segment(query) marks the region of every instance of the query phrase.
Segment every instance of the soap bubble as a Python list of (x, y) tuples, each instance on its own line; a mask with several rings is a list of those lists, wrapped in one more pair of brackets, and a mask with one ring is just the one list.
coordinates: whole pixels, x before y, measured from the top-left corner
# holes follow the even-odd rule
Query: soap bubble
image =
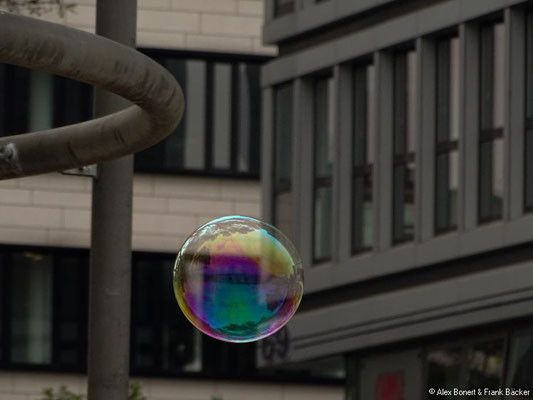
[(229, 216), (214, 220), (200, 227), (187, 239), (178, 254), (174, 268), (174, 291), (180, 308), (192, 324), (202, 332), (212, 337), (223, 341), (244, 343), (258, 340), (274, 333), (285, 325), (298, 308), (303, 292), (303, 271), (299, 255), (289, 240), (276, 228), (253, 218), (238, 216)]

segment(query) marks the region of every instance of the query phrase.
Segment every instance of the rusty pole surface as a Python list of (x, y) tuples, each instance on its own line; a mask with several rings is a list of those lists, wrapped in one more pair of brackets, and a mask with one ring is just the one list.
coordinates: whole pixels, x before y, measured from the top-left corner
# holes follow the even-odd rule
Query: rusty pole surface
[[(174, 130), (183, 115), (184, 101), (182, 90), (171, 74), (151, 59), (131, 48), (102, 37), (64, 26), (31, 18), (0, 12), (0, 63), (12, 64), (56, 74), (87, 83), (114, 93), (131, 101), (135, 105), (114, 114), (79, 124), (59, 128), (13, 136), (0, 137), (0, 180), (80, 167), (113, 159), (142, 150), (164, 139)], [(112, 0), (104, 3), (116, 3)]]

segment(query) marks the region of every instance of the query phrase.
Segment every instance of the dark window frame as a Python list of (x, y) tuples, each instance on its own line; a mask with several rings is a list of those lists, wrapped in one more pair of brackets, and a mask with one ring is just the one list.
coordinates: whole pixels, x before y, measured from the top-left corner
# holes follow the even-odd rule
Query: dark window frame
[[(0, 273), (5, 280), (0, 281), (0, 291), (3, 298), (3, 306), (0, 310), (0, 320), (2, 324), (3, 336), (0, 341), (2, 348), (0, 352), (4, 357), (0, 359), (0, 370), (59, 371), (73, 373), (80, 373), (85, 371), (86, 367), (87, 330), (88, 318), (87, 312), (88, 308), (88, 289), (86, 284), (81, 284), (77, 289), (83, 301), (76, 303), (79, 313), (76, 321), (79, 335), (75, 349), (78, 355), (78, 362), (71, 364), (60, 363), (61, 351), (73, 349), (62, 347), (59, 340), (60, 324), (65, 321), (60, 316), (58, 311), (60, 304), (64, 299), (59, 296), (56, 289), (65, 287), (61, 280), (63, 276), (59, 272), (61, 265), (61, 261), (67, 257), (74, 257), (83, 260), (83, 255), (79, 250), (62, 248), (51, 250), (52, 248), (37, 246), (0, 245), (0, 258), (5, 262), (0, 268)], [(11, 322), (10, 315), (12, 302), (11, 277), (12, 268), (20, 268), (13, 265), (13, 255), (22, 252), (36, 253), (51, 256), (52, 260), (52, 274), (51, 289), (52, 293), (51, 338), (51, 362), (43, 364), (24, 363), (11, 361)], [(78, 266), (82, 279), (82, 283), (88, 283), (88, 264)]]
[[(409, 108), (408, 110), (409, 83), (407, 77), (409, 72), (408, 65), (408, 57), (411, 52), (415, 52), (415, 57), (418, 57), (414, 48), (410, 47), (406, 47), (398, 50), (393, 53), (393, 98), (392, 167), (392, 196), (393, 200), (392, 207), (392, 241), (394, 246), (413, 241), (415, 236), (416, 223), (413, 219), (413, 233), (406, 233), (405, 216), (405, 207), (408, 202), (408, 192), (411, 191), (413, 208), (416, 206), (415, 201), (416, 177), (413, 175), (413, 185), (410, 189), (409, 170), (409, 165), (414, 163), (414, 170), (416, 176), (416, 142), (414, 151), (409, 151), (408, 146), (408, 128)], [(397, 197), (399, 193), (399, 183), (396, 178), (397, 172), (403, 170), (404, 178), (401, 185), (403, 195), (402, 198)], [(404, 141), (405, 145), (401, 151), (396, 151), (399, 146), (398, 142), (401, 138)], [(402, 216), (401, 221), (401, 226), (396, 226), (400, 211)]]
[[(494, 127), (492, 123), (486, 123), (492, 116), (494, 110), (485, 110), (487, 104), (493, 108), (495, 103), (493, 79), (494, 65), (495, 43), (494, 38), (495, 26), (504, 22), (501, 20), (493, 20), (479, 25), (479, 61), (480, 65), (478, 98), (479, 100), (479, 112), (478, 119), (479, 123), (478, 152), (478, 215), (478, 224), (484, 224), (499, 221), (503, 218), (503, 195), (502, 198), (502, 204), (496, 212), (491, 208), (488, 214), (484, 215), (483, 212), (482, 200), (484, 196), (484, 178), (482, 164), (483, 160), (482, 155), (482, 149), (487, 145), (494, 144), (496, 140), (505, 140), (503, 127)], [(494, 162), (494, 158), (491, 154), (491, 168), (490, 173), (487, 173), (487, 177), (493, 178)], [(491, 183), (490, 190), (491, 198), (493, 194), (493, 187)]]
[[(352, 210), (351, 233), (351, 250), (352, 256), (371, 251), (374, 245), (358, 245), (363, 242), (362, 231), (357, 236), (357, 224), (361, 221), (361, 230), (364, 231), (363, 218), (365, 202), (369, 199), (372, 203), (372, 208), (375, 207), (373, 195), (374, 182), (373, 178), (374, 170), (374, 162), (369, 162), (368, 145), (369, 136), (368, 127), (369, 123), (368, 118), (368, 111), (369, 77), (368, 70), (370, 66), (374, 66), (372, 62), (367, 62), (353, 66), (352, 73), (353, 80), (352, 95), (353, 104), (352, 137), (353, 144), (351, 150), (352, 169), (351, 186), (351, 206)], [(357, 180), (363, 180), (364, 194), (360, 203), (356, 203), (356, 188)], [(360, 144), (361, 153), (357, 156), (355, 142)], [(374, 220), (372, 223), (372, 233), (375, 226)], [(370, 132), (370, 134), (375, 134), (375, 132)], [(375, 155), (371, 155), (372, 160)], [(359, 221), (357, 215), (361, 217)], [(355, 160), (360, 159), (359, 163)], [(355, 210), (360, 207), (359, 211)]]
[[(80, 361), (75, 365), (62, 365), (53, 361), (57, 354), (57, 343), (52, 337), (52, 363), (46, 364), (14, 363), (9, 360), (10, 340), (9, 335), (2, 334), (0, 338), (0, 371), (8, 371), (72, 373), (86, 373), (87, 364), (86, 360), (88, 311), (88, 285), (89, 279), (88, 272), (89, 253), (87, 249), (38, 246), (6, 245), (0, 243), (0, 295), (2, 299), (0, 303), (0, 322), (3, 333), (11, 331), (10, 318), (10, 308), (11, 297), (9, 273), (12, 268), (12, 254), (28, 251), (52, 256), (55, 270), (58, 264), (55, 259), (60, 259), (70, 257), (80, 260), (80, 265), (75, 267), (80, 269), (82, 278), (84, 282), (81, 289), (84, 301), (78, 306), (86, 312), (78, 315), (78, 321), (85, 337), (80, 340)], [(343, 380), (328, 378), (318, 378), (296, 373), (292, 374), (276, 371), (268, 372), (255, 369), (255, 343), (246, 345), (226, 343), (221, 342), (202, 335), (202, 368), (200, 372), (174, 371), (167, 371), (160, 369), (140, 370), (130, 366), (130, 372), (132, 376), (141, 376), (163, 378), (212, 379), (223, 379), (239, 381), (290, 382), (299, 383), (315, 383), (339, 385)], [(140, 260), (157, 260), (174, 261), (175, 255), (165, 253), (139, 252), (135, 251), (132, 258), (133, 266)], [(64, 300), (52, 292), (53, 300), (52, 321), (56, 322), (56, 303)], [(176, 303), (175, 312), (178, 317), (185, 319)], [(53, 278), (52, 290), (62, 283)], [(243, 364), (234, 365), (236, 356)], [(133, 338), (135, 328), (132, 323), (131, 334)], [(136, 312), (132, 303), (132, 315)], [(129, 360), (135, 359), (133, 352)], [(132, 273), (136, 274), (134, 266)], [(190, 329), (195, 330), (191, 324)]]
[[(328, 92), (330, 79), (334, 79), (332, 74), (325, 74), (314, 78), (312, 82), (313, 92), (313, 124), (312, 129), (313, 151), (313, 165), (312, 169), (313, 173), (312, 186), (312, 243), (311, 247), (312, 251), (312, 266), (331, 261), (333, 256), (333, 248), (331, 240), (331, 234), (329, 235), (330, 245), (330, 255), (322, 257), (315, 257), (315, 236), (317, 232), (316, 225), (316, 204), (318, 191), (321, 189), (328, 189), (333, 193), (333, 166), (329, 175), (325, 176), (318, 176), (317, 171), (317, 140), (318, 136), (317, 127), (317, 116), (320, 114), (316, 111), (320, 105), (318, 100), (317, 89), (321, 81), (325, 82), (326, 90), (327, 109), (325, 110), (327, 118), (329, 110), (329, 101)], [(330, 223), (330, 229), (332, 231), (334, 222), (332, 213)], [(328, 121), (326, 119), (326, 130)]]
[[(450, 222), (452, 218), (450, 214), (448, 193), (446, 193), (446, 206), (447, 210), (446, 223), (440, 226), (438, 213), (439, 207), (439, 202), (444, 200), (439, 196), (442, 182), (439, 171), (439, 159), (442, 157), (448, 157), (448, 163), (450, 163), (449, 157), (455, 152), (458, 154), (459, 148), (459, 138), (454, 139), (450, 137), (451, 129), (449, 116), (451, 112), (450, 107), (450, 100), (452, 95), (450, 91), (451, 75), (450, 63), (451, 47), (451, 41), (458, 38), (457, 32), (453, 34), (436, 40), (436, 73), (435, 130), (435, 181), (434, 192), (435, 196), (434, 201), (434, 232), (436, 235), (446, 233), (457, 230), (458, 226), (458, 219), (456, 214), (455, 219), (455, 224)], [(446, 190), (449, 190), (448, 182), (446, 181)]]
[[(227, 168), (215, 168), (212, 164), (213, 142), (213, 114), (206, 115), (204, 150), (204, 167), (199, 169), (183, 168), (176, 169), (163, 165), (163, 158), (153, 156), (151, 161), (136, 161), (135, 173), (226, 178), (249, 180), (256, 180), (260, 177), (261, 106), (260, 67), (273, 57), (230, 53), (161, 50), (157, 49), (138, 49), (162, 65), (165, 59), (179, 60), (204, 61), (207, 67), (216, 63), (229, 64), (231, 68), (232, 108), (229, 117), (231, 125), (229, 149), (231, 165)], [(30, 70), (10, 65), (1, 65), (0, 70), (0, 112), (0, 135), (17, 134), (28, 132), (29, 119), (28, 114), (28, 99), (30, 95)], [(88, 85), (57, 76), (53, 77), (53, 112), (52, 119), (56, 127), (92, 118), (92, 88)], [(240, 75), (254, 85), (248, 85), (249, 95), (258, 100), (249, 102), (250, 111), (249, 130), (240, 128), (239, 113)], [(72, 104), (76, 101), (81, 105), (69, 113), (65, 103)], [(206, 96), (206, 108), (213, 107), (211, 95)], [(136, 158), (148, 157), (149, 149), (142, 152)], [(240, 143), (240, 134), (248, 132), (244, 142)], [(244, 157), (246, 168), (238, 159), (239, 155)], [(246, 65), (246, 70), (243, 75), (240, 69), (242, 65)], [(213, 80), (212, 71), (208, 79)], [(76, 93), (66, 91), (75, 89)], [(10, 96), (15, 91), (17, 96)], [(14, 101), (6, 101), (11, 97)], [(4, 119), (7, 114), (10, 118)]]

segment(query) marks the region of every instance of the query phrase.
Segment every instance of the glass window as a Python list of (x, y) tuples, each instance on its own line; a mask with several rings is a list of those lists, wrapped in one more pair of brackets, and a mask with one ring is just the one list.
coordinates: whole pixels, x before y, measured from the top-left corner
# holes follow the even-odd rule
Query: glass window
[(3, 79), (3, 90), (1, 96), (3, 99), (0, 104), (3, 108), (0, 113), (2, 116), (2, 126), (0, 126), (0, 135), (5, 136), (24, 133), (28, 132), (28, 108), (30, 93), (30, 71), (21, 67), (9, 65), (3, 65), (2, 68), (3, 73), (0, 75)]
[(503, 91), (505, 54), (504, 43), (504, 23), (496, 23), (482, 26), (481, 31), (480, 94), (480, 124), (479, 147), (479, 222), (487, 222), (501, 218), (503, 207), (503, 172), (504, 167), (503, 136), (504, 90)]
[(55, 365), (79, 369), (86, 364), (86, 355), (88, 295), (88, 261), (87, 257), (81, 254), (59, 254), (54, 256), (53, 310), (54, 314), (53, 321), (53, 361)]
[(526, 119), (525, 124), (526, 128), (525, 137), (525, 209), (529, 211), (533, 210), (533, 12), (529, 12), (527, 16), (526, 58), (527, 62), (526, 67)]
[(293, 116), (292, 105), (293, 99), (292, 84), (286, 84), (276, 88), (274, 94), (274, 186), (273, 217), (274, 225), (276, 226), (287, 235), (291, 235), (291, 224), (292, 204), (291, 200), (292, 148), (292, 124)]
[(459, 136), (459, 71), (460, 67), (459, 52), (459, 41), (457, 37), (441, 39), (437, 43), (437, 50), (436, 111), (436, 158), (435, 229), (437, 233), (455, 229), (457, 225), (457, 209), (459, 174), (458, 140)]
[(132, 369), (137, 373), (167, 373), (188, 371), (197, 372), (201, 370), (201, 340), (199, 332), (189, 323), (177, 307), (173, 291), (172, 279), (173, 263), (172, 259), (149, 256), (135, 258), (134, 262), (132, 295)]
[[(468, 388), (471, 389), (485, 388), (491, 390), (496, 390), (501, 388), (502, 386), (504, 359), (504, 343), (503, 339), (499, 339), (485, 342), (480, 342), (475, 344), (468, 349)], [(486, 400), (493, 399), (494, 396), (477, 395), (473, 398)]]
[(8, 337), (7, 333), (8, 321), (5, 320), (7, 315), (9, 314), (6, 309), (6, 307), (9, 303), (9, 292), (4, 287), (5, 282), (8, 282), (8, 271), (5, 256), (2, 254), (0, 254), (0, 365), (9, 357), (5, 350), (8, 346), (6, 344)]
[(260, 89), (260, 62), (256, 61), (213, 61), (209, 59), (186, 59), (171, 57), (156, 57), (156, 60), (168, 69), (181, 84), (187, 103), (182, 121), (173, 133), (162, 142), (135, 155), (135, 168), (137, 172), (162, 173), (207, 173), (217, 175), (258, 177), (259, 171), (259, 153), (261, 112)]
[[(448, 390), (452, 390), (455, 388), (461, 388), (460, 379), (462, 355), (461, 348), (450, 348), (446, 349), (434, 350), (428, 353), (426, 361), (427, 367), (427, 388), (440, 388)], [(448, 397), (451, 399), (457, 399), (457, 397)]]
[(352, 252), (355, 253), (372, 248), (373, 240), (373, 185), (374, 139), (374, 101), (375, 91), (374, 86), (375, 72), (373, 64), (354, 68), (354, 80), (353, 97), (354, 101), (353, 116), (353, 147), (352, 152), (353, 156), (352, 189)]
[(36, 364), (50, 364), (52, 360), (52, 289), (53, 265), (51, 256), (35, 252), (26, 251), (12, 254), (11, 282), (10, 317), (11, 361), (15, 363)]
[(275, 16), (279, 16), (294, 12), (295, 10), (295, 0), (274, 0), (274, 14)]
[(511, 337), (509, 348), (509, 356), (506, 381), (506, 387), (528, 390), (533, 394), (533, 376), (531, 372), (533, 371), (533, 330), (531, 328), (515, 332)]
[(332, 77), (316, 79), (314, 86), (314, 157), (314, 191), (313, 198), (314, 202), (313, 229), (313, 259), (315, 263), (331, 259), (332, 246), (331, 242), (332, 220), (332, 179), (334, 127), (334, 82)]
[(393, 184), (393, 243), (399, 243), (412, 240), (414, 236), (415, 222), (414, 213), (415, 191), (415, 145), (416, 120), (415, 111), (416, 81), (416, 54), (415, 50), (396, 52), (394, 59), (394, 133)]

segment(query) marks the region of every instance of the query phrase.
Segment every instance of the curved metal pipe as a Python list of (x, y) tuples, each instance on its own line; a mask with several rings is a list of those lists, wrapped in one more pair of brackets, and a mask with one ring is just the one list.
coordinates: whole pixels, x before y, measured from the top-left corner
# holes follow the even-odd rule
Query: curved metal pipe
[(35, 19), (0, 12), (0, 63), (7, 63), (56, 74), (105, 89), (129, 100), (135, 105), (117, 113), (78, 124), (42, 131), (4, 137), (0, 137), (0, 180), (80, 167), (116, 158), (142, 150), (166, 138), (177, 126), (184, 112), (184, 98), (181, 88), (172, 75), (153, 60), (132, 49), (102, 37), (64, 26)]

